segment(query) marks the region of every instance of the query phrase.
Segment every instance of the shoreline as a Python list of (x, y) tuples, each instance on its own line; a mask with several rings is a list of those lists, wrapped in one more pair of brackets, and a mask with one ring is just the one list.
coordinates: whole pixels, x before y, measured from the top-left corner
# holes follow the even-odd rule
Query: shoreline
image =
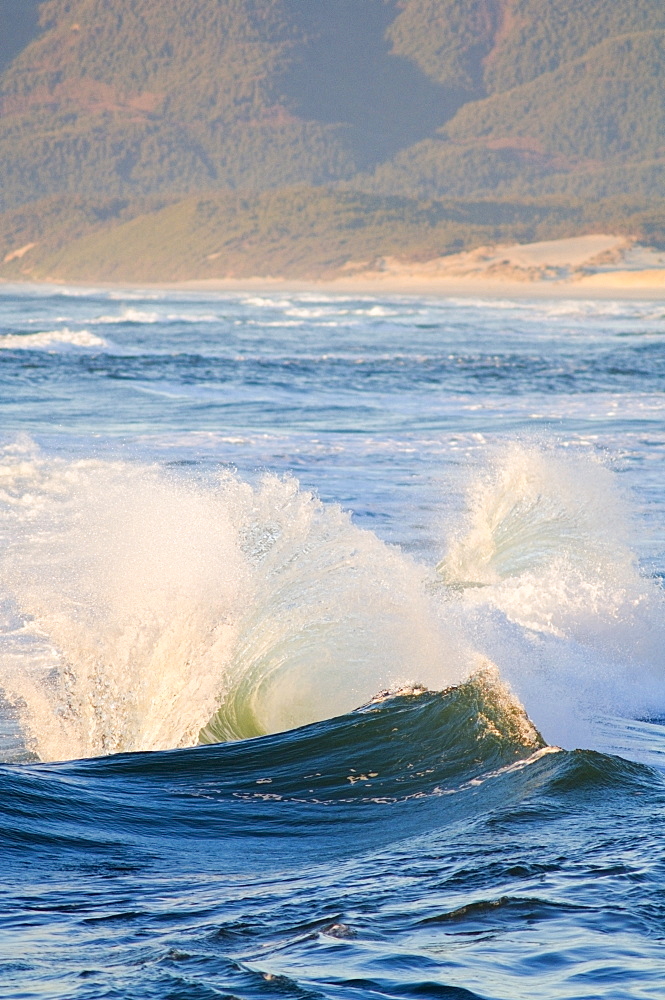
[(236, 294), (256, 293), (317, 294), (346, 296), (351, 295), (386, 297), (397, 296), (439, 298), (498, 299), (620, 300), (665, 301), (665, 271), (656, 283), (609, 281), (598, 283), (579, 281), (533, 281), (527, 282), (469, 279), (374, 279), (367, 277), (330, 279), (326, 280), (298, 279), (254, 276), (247, 278), (192, 279), (175, 281), (105, 281), (46, 279), (19, 281), (0, 277), (0, 287), (37, 288), (72, 288), (123, 291), (206, 292)]
[(336, 274), (328, 278), (302, 278), (261, 275), (243, 278), (227, 277), (204, 277), (174, 280), (97, 280), (64, 279), (56, 275), (34, 280), (26, 271), (24, 277), (0, 278), (3, 285), (175, 291), (234, 293), (284, 293), (389, 296), (393, 295), (442, 298), (509, 299), (665, 300), (665, 252), (639, 245), (634, 239), (605, 234), (592, 234), (585, 236), (527, 244), (485, 246), (420, 262), (411, 262), (387, 256), (371, 262), (349, 262)]
[(413, 264), (390, 256), (371, 263), (346, 263), (342, 273), (326, 281), (297, 281), (281, 278), (256, 278), (240, 282), (229, 279), (208, 279), (178, 283), (181, 287), (196, 290), (254, 290), (260, 287), (286, 291), (323, 291), (342, 294), (401, 295), (466, 298), (553, 298), (586, 299), (629, 298), (665, 299), (665, 254), (638, 244), (631, 238), (602, 233), (533, 243), (485, 246)]
[[(271, 277), (242, 279), (209, 279), (149, 284), (140, 286), (164, 290), (238, 292), (278, 291), (296, 293), (350, 294), (387, 296), (391, 295), (440, 298), (523, 299), (587, 299), (596, 300), (624, 299), (665, 301), (665, 271), (657, 283), (623, 282), (566, 282), (534, 281), (528, 282), (474, 279), (419, 279), (381, 278), (377, 280), (367, 277), (330, 279), (326, 281), (311, 281)], [(113, 282), (113, 287), (122, 287)]]

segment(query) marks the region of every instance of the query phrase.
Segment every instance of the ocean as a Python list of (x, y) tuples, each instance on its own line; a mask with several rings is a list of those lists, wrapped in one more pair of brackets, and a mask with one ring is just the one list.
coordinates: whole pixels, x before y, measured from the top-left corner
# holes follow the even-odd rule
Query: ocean
[(382, 1000), (661, 1000), (665, 995), (665, 421), (665, 307), (662, 302), (470, 299), (270, 292), (235, 292), (0, 286), (0, 994), (13, 1000), (271, 1000)]

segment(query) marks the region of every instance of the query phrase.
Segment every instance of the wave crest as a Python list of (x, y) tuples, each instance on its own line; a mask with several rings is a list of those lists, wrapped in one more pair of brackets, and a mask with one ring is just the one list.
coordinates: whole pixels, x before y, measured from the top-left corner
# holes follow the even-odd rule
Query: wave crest
[(589, 718), (603, 713), (636, 716), (661, 713), (665, 704), (663, 593), (657, 583), (640, 572), (633, 546), (633, 529), (626, 505), (611, 472), (591, 456), (561, 454), (552, 450), (513, 444), (498, 454), (489, 470), (468, 483), (466, 511), (450, 535), (446, 554), (436, 569), (451, 593), (458, 595), (464, 632), (473, 633), (480, 650), (496, 663), (542, 729), (562, 745), (590, 745)]
[(5, 454), (0, 500), (5, 531), (13, 536), (0, 566), (5, 593), (11, 596), (2, 686), (19, 709), (33, 748), (42, 759), (88, 756), (125, 750), (160, 749), (195, 744), (200, 730), (215, 716), (219, 738), (238, 738), (283, 730), (349, 711), (384, 687), (416, 680), (437, 689), (459, 680), (477, 661), (439, 614), (421, 566), (360, 528), (339, 507), (324, 505), (293, 480), (266, 475), (254, 486), (228, 474), (205, 484), (180, 479), (152, 466), (118, 462), (49, 460), (28, 446)]
[(354, 525), (349, 514), (301, 489), (294, 479), (265, 475), (252, 484), (230, 474), (196, 479), (140, 463), (47, 458), (26, 438), (6, 448), (0, 459), (0, 576), (5, 597), (0, 625), (1, 687), (20, 717), (30, 748), (45, 760), (190, 746), (198, 741), (235, 740), (288, 730), (350, 712), (382, 692), (416, 686), (441, 691), (493, 663), (550, 744), (608, 749), (607, 732), (593, 720), (602, 715), (658, 716), (665, 706), (663, 596), (661, 588), (640, 573), (630, 545), (630, 527), (611, 474), (596, 462), (515, 446), (499, 456), (490, 472), (469, 483), (468, 509), (451, 538), (438, 574)]
[(108, 347), (107, 340), (87, 330), (71, 330), (67, 328), (57, 330), (23, 334), (7, 334), (0, 336), (0, 350), (9, 350), (54, 351), (74, 348), (83, 349)]

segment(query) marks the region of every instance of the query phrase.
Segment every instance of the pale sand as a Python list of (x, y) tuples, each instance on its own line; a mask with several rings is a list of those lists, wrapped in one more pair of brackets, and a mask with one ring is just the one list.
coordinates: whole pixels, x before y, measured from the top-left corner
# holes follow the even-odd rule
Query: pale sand
[(641, 246), (631, 239), (604, 234), (594, 234), (581, 237), (536, 243), (486, 247), (416, 263), (406, 262), (393, 257), (386, 257), (370, 265), (352, 262), (346, 265), (343, 276), (324, 281), (303, 281), (273, 277), (258, 277), (247, 279), (217, 279), (181, 282), (179, 288), (254, 291), (264, 290), (317, 291), (370, 294), (422, 294), (438, 296), (486, 297), (665, 298), (665, 253)]
[(593, 234), (580, 237), (526, 244), (487, 246), (422, 262), (407, 262), (394, 257), (385, 257), (373, 262), (348, 262), (340, 276), (326, 280), (299, 279), (265, 275), (247, 278), (197, 279), (173, 282), (84, 282), (53, 280), (54, 284), (122, 288), (142, 288), (234, 292), (298, 292), (383, 295), (398, 294), (440, 297), (516, 298), (665, 299), (665, 252), (639, 245), (634, 239), (603, 234)]

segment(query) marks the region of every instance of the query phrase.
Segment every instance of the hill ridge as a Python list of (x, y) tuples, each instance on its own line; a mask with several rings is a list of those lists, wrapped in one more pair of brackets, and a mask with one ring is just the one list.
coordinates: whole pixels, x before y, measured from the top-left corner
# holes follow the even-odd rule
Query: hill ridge
[[(20, 205), (26, 206), (25, 241), (62, 248), (65, 235), (110, 228), (208, 191), (231, 209), (233, 191), (262, 193), (283, 188), (286, 205), (296, 185), (308, 190), (315, 215), (332, 184), (340, 206), (349, 193), (377, 215), (377, 230), (385, 231), (384, 202), (374, 209), (364, 197), (403, 198), (405, 226), (420, 202), (452, 200), (539, 204), (540, 225), (560, 226), (561, 204), (568, 203), (569, 225), (592, 225), (584, 199), (598, 202), (596, 218), (612, 219), (620, 232), (632, 218), (643, 233), (650, 216), (651, 239), (660, 240), (660, 204), (665, 195), (665, 112), (665, 9), (659, 0), (367, 0), (183, 0), (176, 6), (161, 0), (26, 0), (23, 6), (0, 0), (0, 69), (0, 216), (7, 243), (14, 237)], [(454, 237), (471, 243), (481, 235), (471, 227)], [(487, 233), (499, 225), (490, 213), (484, 223)]]

